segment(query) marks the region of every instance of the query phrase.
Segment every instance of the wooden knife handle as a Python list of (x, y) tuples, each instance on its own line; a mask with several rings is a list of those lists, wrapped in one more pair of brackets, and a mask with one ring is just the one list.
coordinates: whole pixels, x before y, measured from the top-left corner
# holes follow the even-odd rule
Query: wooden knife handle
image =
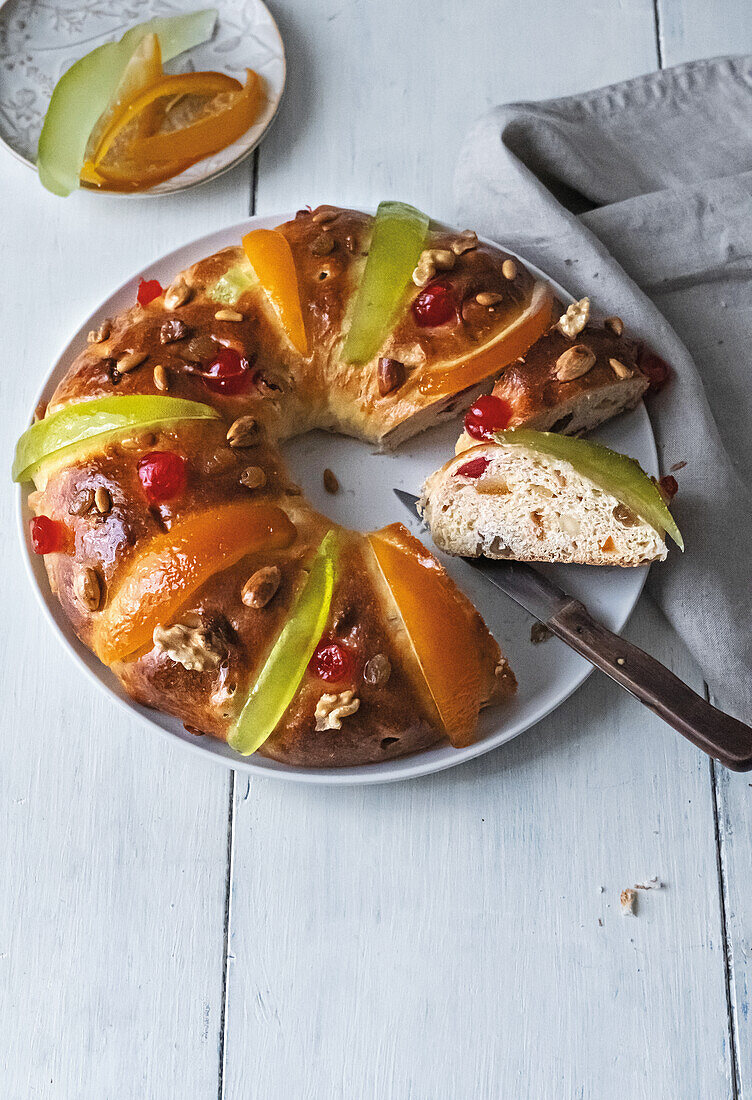
[(692, 690), (660, 662), (614, 633), (592, 618), (584, 606), (574, 599), (546, 623), (550, 630), (623, 687), (696, 746), (735, 771), (752, 770), (752, 728), (715, 708)]

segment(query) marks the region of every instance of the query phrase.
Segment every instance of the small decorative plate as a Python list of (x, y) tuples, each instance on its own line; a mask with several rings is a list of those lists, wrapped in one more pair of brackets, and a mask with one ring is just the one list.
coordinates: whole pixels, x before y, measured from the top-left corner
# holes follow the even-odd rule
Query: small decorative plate
[[(457, 582), (480, 610), (518, 678), (518, 693), (505, 705), (487, 708), (481, 713), (477, 740), (467, 748), (455, 749), (447, 743), (392, 761), (352, 767), (314, 769), (283, 764), (256, 754), (242, 758), (221, 740), (189, 734), (178, 720), (131, 701), (114, 675), (79, 641), (51, 590), (42, 558), (32, 553), (28, 535), (30, 514), (26, 501), (28, 486), (20, 486), (17, 498), (19, 529), (25, 560), (44, 610), (62, 642), (95, 683), (151, 730), (181, 743), (204, 756), (250, 774), (317, 784), (366, 784), (399, 780), (436, 772), (462, 763), (509, 741), (558, 707), (587, 677), (594, 667), (553, 636), (544, 645), (530, 643), (532, 618), (513, 601), (490, 590), (482, 576), (461, 559), (441, 558)], [(370, 531), (398, 520), (411, 526), (416, 535), (421, 533), (417, 517), (412, 521), (392, 492), (393, 486), (417, 493), (426, 476), (438, 468), (454, 450), (459, 424), (450, 422), (414, 437), (394, 453), (381, 453), (353, 438), (315, 431), (289, 441), (283, 450), (289, 469), (314, 507), (345, 527)], [(33, 405), (48, 400), (78, 353), (85, 347), (87, 331), (134, 303), (139, 277), (169, 283), (176, 273), (199, 259), (238, 242), (251, 228), (272, 228), (294, 215), (259, 216), (204, 236), (156, 260), (107, 297), (100, 307), (83, 322), (63, 351)], [(542, 566), (564, 589), (583, 602), (610, 630), (621, 631), (637, 601), (647, 576), (648, 566), (629, 569), (577, 566)], [(648, 414), (642, 404), (598, 429), (597, 438), (611, 448), (634, 456), (649, 473), (658, 473), (657, 453)], [(328, 466), (338, 474), (341, 490), (335, 497), (324, 492), (322, 470)], [(573, 299), (563, 288), (551, 284), (565, 302)], [(523, 259), (528, 269), (542, 278), (547, 276)]]
[(187, 6), (177, 0), (8, 0), (0, 2), (0, 142), (22, 161), (35, 168), (37, 143), (52, 92), (60, 76), (79, 58), (105, 42), (117, 40), (132, 26), (150, 19), (184, 14), (186, 10), (210, 7), (217, 10), (217, 22), (212, 39), (180, 56), (166, 66), (169, 71), (218, 70), (244, 81), (246, 67), (256, 70), (265, 82), (266, 104), (255, 124), (236, 142), (210, 157), (205, 158), (177, 176), (137, 195), (160, 195), (179, 191), (211, 179), (234, 166), (251, 153), (272, 123), (282, 98), (286, 75), (284, 46), (274, 19), (262, 0), (197, 0)]

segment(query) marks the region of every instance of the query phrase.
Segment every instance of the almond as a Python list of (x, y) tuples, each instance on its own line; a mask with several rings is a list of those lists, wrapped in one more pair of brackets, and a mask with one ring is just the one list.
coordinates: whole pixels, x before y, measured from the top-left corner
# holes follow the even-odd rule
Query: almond
[(391, 664), (387, 656), (382, 653), (378, 653), (367, 661), (363, 671), (363, 678), (366, 683), (372, 686), (381, 686), (387, 682), (391, 674)]
[(165, 293), (164, 298), (164, 305), (167, 310), (171, 311), (186, 303), (191, 296), (192, 292), (191, 288), (184, 282), (180, 280), (169, 287)]
[(595, 365), (596, 355), (590, 348), (581, 344), (568, 349), (557, 359), (554, 373), (560, 382), (568, 382), (584, 375)]
[(381, 357), (378, 362), (377, 375), (378, 388), (380, 396), (386, 396), (402, 386), (405, 379), (405, 368), (403, 362), (387, 357)]
[(499, 304), (504, 300), (504, 296), (500, 293), (493, 291), (483, 291), (475, 295), (475, 300), (480, 306), (490, 307)]
[(281, 581), (281, 572), (277, 566), (272, 565), (263, 567), (256, 571), (246, 582), (241, 591), (242, 602), (247, 606), (254, 609), (260, 609), (266, 606), (276, 594)]
[(632, 377), (633, 371), (629, 368), (619, 360), (615, 358), (609, 358), (609, 364), (619, 379), (624, 379)]
[(227, 441), (232, 448), (248, 448), (259, 444), (261, 434), (258, 422), (253, 416), (243, 416), (234, 421), (227, 433)]
[(110, 512), (112, 505), (112, 500), (109, 492), (106, 487), (100, 485), (95, 491), (94, 502), (95, 507), (98, 513), (102, 515), (106, 515)]
[(336, 476), (332, 470), (327, 467), (323, 472), (323, 485), (326, 492), (333, 495), (339, 491), (339, 482)]
[(148, 353), (139, 351), (131, 351), (122, 356), (116, 363), (116, 369), (120, 375), (128, 373), (140, 366), (148, 357)]
[(102, 585), (97, 573), (93, 568), (85, 567), (75, 575), (73, 584), (74, 594), (81, 605), (88, 611), (95, 611), (99, 608), (102, 597)]

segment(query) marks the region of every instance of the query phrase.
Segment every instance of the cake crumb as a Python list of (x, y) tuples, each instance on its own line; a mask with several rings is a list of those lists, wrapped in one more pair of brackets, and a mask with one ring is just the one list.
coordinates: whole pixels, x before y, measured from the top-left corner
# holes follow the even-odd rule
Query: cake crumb
[(634, 884), (634, 890), (643, 890), (660, 889), (663, 887), (663, 883), (659, 880), (658, 876), (652, 876), (644, 882)]
[(622, 915), (629, 915), (636, 916), (636, 909), (637, 895), (635, 889), (631, 888), (627, 888), (621, 892), (620, 899)]
[(543, 623), (539, 622), (532, 623), (530, 634), (530, 640), (532, 644), (539, 644), (544, 642), (553, 635), (552, 634), (548, 627)]

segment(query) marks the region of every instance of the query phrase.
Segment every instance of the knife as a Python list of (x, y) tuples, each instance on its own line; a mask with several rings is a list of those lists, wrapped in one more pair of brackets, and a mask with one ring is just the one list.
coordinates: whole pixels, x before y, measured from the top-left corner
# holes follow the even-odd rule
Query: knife
[[(667, 668), (650, 655), (609, 630), (592, 617), (584, 605), (528, 564), (519, 561), (464, 558), (464, 562), (482, 575), (488, 583), (507, 594), (563, 641), (592, 664), (604, 672), (696, 746), (732, 770), (741, 771), (752, 770), (752, 728), (717, 709), (693, 691)], [(395, 488), (396, 497), (416, 516), (419, 497)]]

